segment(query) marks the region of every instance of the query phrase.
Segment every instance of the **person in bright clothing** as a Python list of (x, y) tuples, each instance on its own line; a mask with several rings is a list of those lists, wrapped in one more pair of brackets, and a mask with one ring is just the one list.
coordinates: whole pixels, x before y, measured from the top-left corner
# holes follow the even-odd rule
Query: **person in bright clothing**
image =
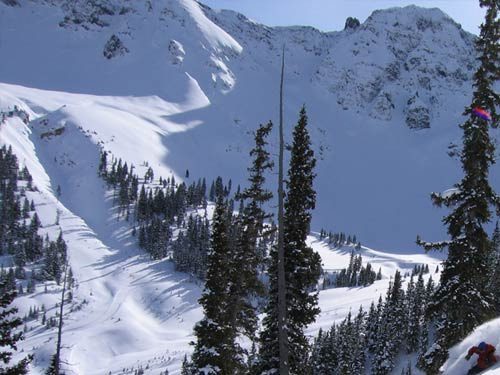
[(494, 353), (496, 349), (491, 345), (484, 342), (480, 342), (478, 346), (474, 346), (470, 348), (466, 357), (467, 361), (471, 358), (473, 354), (478, 354), (477, 364), (469, 370), (468, 375), (477, 374), (494, 365), (498, 361)]

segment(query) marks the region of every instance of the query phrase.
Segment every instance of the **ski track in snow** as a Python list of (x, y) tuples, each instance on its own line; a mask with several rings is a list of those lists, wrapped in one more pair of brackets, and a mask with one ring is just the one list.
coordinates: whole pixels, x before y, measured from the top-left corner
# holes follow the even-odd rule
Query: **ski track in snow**
[[(201, 310), (197, 303), (201, 289), (186, 275), (175, 272), (169, 261), (151, 261), (135, 244), (122, 217), (119, 222), (113, 212), (112, 197), (107, 193), (105, 185), (97, 175), (98, 147), (88, 135), (71, 122), (65, 122), (65, 131), (60, 140), (47, 140), (40, 137), (48, 127), (41, 126), (38, 119), (32, 120), (33, 130), (15, 118), (2, 125), (0, 132), (2, 143), (12, 144), (22, 164), (26, 161), (42, 197), (33, 196), (44, 227), (52, 236), (56, 237), (60, 227), (68, 246), (70, 260), (77, 283), (75, 298), (79, 304), (85, 301), (81, 310), (70, 313), (65, 321), (63, 357), (74, 374), (102, 374), (104, 370), (115, 373), (139, 364), (146, 367), (148, 361), (157, 358), (155, 365), (175, 372), (185, 352), (189, 351), (193, 323), (201, 318)], [(24, 348), (35, 348), (37, 355), (32, 373), (43, 373), (43, 367), (47, 365), (48, 358), (55, 350), (55, 331), (36, 328), (22, 344)], [(22, 315), (31, 306), (44, 304), (51, 312), (58, 295), (47, 301), (42, 292), (34, 295), (17, 299)], [(59, 203), (52, 193), (59, 184), (62, 192)], [(53, 225), (57, 210), (59, 210), (59, 226)]]

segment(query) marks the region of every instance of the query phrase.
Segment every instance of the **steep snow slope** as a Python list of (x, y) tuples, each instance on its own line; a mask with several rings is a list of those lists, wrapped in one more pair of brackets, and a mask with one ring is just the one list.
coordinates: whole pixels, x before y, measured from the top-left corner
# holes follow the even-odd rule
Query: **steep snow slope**
[[(66, 122), (62, 136), (47, 136), (47, 128), (42, 126), (28, 128), (18, 118), (8, 120), (0, 129), (0, 142), (11, 144), (22, 162), (29, 166), (41, 195), (33, 197), (45, 231), (54, 238), (61, 229), (68, 245), (71, 265), (77, 282), (73, 312), (65, 319), (63, 357), (73, 374), (101, 374), (105, 371), (119, 372), (123, 369), (149, 365), (157, 369), (178, 368), (185, 352), (189, 350), (189, 342), (193, 324), (201, 318), (201, 311), (197, 303), (201, 290), (187, 275), (176, 273), (169, 262), (151, 262), (130, 237), (130, 228), (117, 220), (112, 207), (112, 197), (107, 195), (106, 188), (96, 173), (99, 145), (73, 123)], [(32, 373), (42, 373), (55, 349), (55, 330), (45, 330), (38, 322), (27, 322), (30, 329), (21, 348), (36, 354)], [(54, 286), (46, 294), (41, 285), (34, 295), (21, 296), (16, 301), (23, 316), (30, 307), (45, 304), (48, 318), (55, 315), (59, 294)], [(52, 193), (57, 185), (61, 186), (61, 195), (59, 203)], [(37, 115), (30, 111), (32, 117)]]
[[(496, 347), (497, 356), (500, 349), (500, 319), (496, 319), (482, 325), (474, 330), (467, 338), (450, 350), (450, 357), (443, 367), (444, 373), (451, 375), (459, 375), (464, 373), (464, 369), (471, 367), (476, 363), (477, 357), (475, 354), (467, 363), (465, 357), (470, 347), (477, 346), (480, 342), (484, 341), (491, 344)], [(500, 374), (500, 364), (497, 365), (484, 372), (484, 374)]]
[[(102, 97), (90, 95), (81, 95), (28, 89), (18, 86), (0, 84), (2, 93), (8, 93), (5, 100), (0, 95), (0, 104), (6, 111), (16, 105), (38, 118), (31, 125), (42, 133), (62, 127), (68, 123), (72, 124), (93, 138), (94, 142), (112, 153), (123, 157), (138, 168), (141, 175), (145, 172), (144, 162), (148, 162), (159, 175), (168, 176), (174, 172), (163, 163), (169, 151), (163, 144), (165, 138), (179, 132), (185, 131), (198, 125), (200, 121), (189, 121), (178, 123), (170, 119), (174, 115), (200, 108), (210, 103), (193, 78), (189, 78), (189, 82), (186, 101), (176, 103), (169, 103), (156, 96), (142, 97)], [(66, 138), (78, 144), (79, 139)], [(9, 101), (7, 98), (16, 98)]]
[[(26, 0), (18, 7), (8, 7), (0, 2), (0, 17), (1, 21), (0, 46), (3, 55), (10, 57), (0, 66), (2, 81), (22, 84), (33, 87), (94, 94), (135, 95), (147, 96), (155, 94), (173, 101), (182, 101), (188, 93), (190, 80), (186, 73), (196, 72), (205, 89), (213, 84), (213, 80), (220, 81), (221, 86), (232, 86), (231, 72), (223, 65), (227, 55), (236, 56), (241, 50), (241, 46), (224, 31), (206, 19), (193, 1), (159, 1), (149, 8), (145, 2), (128, 2), (135, 7), (121, 6), (122, 2), (104, 1), (103, 8), (95, 9), (86, 1), (71, 1), (47, 2)], [(113, 34), (119, 38), (128, 52), (109, 51), (115, 57), (108, 60), (103, 55), (104, 47)], [(177, 43), (190, 47), (185, 49), (186, 54), (180, 67), (174, 62), (183, 49), (175, 50), (174, 37), (178, 39)], [(96, 19), (102, 19), (102, 23), (109, 26), (102, 27)], [(87, 18), (96, 23), (86, 22)]]

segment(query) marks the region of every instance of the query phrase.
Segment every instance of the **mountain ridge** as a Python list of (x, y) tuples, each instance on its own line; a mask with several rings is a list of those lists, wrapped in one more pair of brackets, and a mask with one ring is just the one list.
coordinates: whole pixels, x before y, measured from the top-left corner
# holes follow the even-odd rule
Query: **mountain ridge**
[[(330, 227), (358, 234), (360, 238), (378, 248), (412, 248), (416, 234), (438, 239), (444, 235), (440, 222), (442, 214), (433, 209), (427, 195), (429, 191), (449, 189), (460, 174), (457, 162), (448, 158), (448, 149), (459, 143), (461, 115), (471, 93), (471, 76), (475, 65), (472, 37), (439, 10), (411, 7), (375, 12), (368, 20), (354, 29), (325, 34), (312, 28), (272, 28), (257, 24), (234, 12), (217, 12), (190, 0), (168, 0), (149, 3), (109, 1), (92, 1), (99, 6), (115, 4), (113, 13), (77, 7), (80, 2), (53, 1), (45, 2), (22, 1), (17, 8), (0, 4), (0, 51), (10, 58), (0, 65), (0, 81), (44, 89), (95, 95), (118, 96), (158, 97), (165, 107), (184, 106), (185, 110), (165, 113), (165, 119), (188, 131), (164, 135), (160, 141), (164, 157), (156, 162), (165, 165), (163, 174), (171, 172), (181, 179), (187, 168), (194, 175), (212, 178), (221, 173), (230, 174), (235, 183), (243, 183), (252, 133), (258, 123), (276, 119), (276, 100), (278, 96), (279, 56), (286, 41), (285, 115), (288, 128), (304, 102), (308, 104), (316, 152), (320, 160), (318, 179), (319, 202), (312, 228)], [(68, 12), (76, 14), (100, 13), (109, 26), (70, 22), (58, 26)], [(105, 46), (114, 36), (121, 41), (123, 49), (113, 57), (105, 58)], [(366, 181), (391, 181), (397, 174), (401, 189), (379, 187)], [(353, 196), (358, 202), (352, 207), (341, 196)], [(389, 195), (394, 195), (399, 203), (389, 203)], [(378, 212), (391, 223), (379, 222)], [(345, 176), (333, 184), (331, 176)], [(132, 119), (142, 110), (136, 105)], [(61, 4), (75, 5), (63, 11)], [(431, 217), (424, 225), (420, 217)], [(396, 161), (391, 155), (403, 156)], [(130, 10), (120, 12), (122, 5)], [(149, 120), (154, 125), (160, 118)], [(127, 129), (123, 121), (119, 128)]]

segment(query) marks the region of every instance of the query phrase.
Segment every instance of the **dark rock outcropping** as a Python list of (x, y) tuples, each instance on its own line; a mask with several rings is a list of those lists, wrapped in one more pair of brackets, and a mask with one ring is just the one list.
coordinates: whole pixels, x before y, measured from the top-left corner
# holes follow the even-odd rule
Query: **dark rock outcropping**
[(115, 57), (124, 55), (129, 52), (128, 48), (124, 45), (120, 38), (113, 34), (105, 45), (104, 47), (103, 54), (107, 59), (110, 59)]
[(346, 20), (344, 30), (353, 29), (355, 29), (359, 27), (360, 26), (360, 22), (357, 18), (353, 17), (348, 17)]

